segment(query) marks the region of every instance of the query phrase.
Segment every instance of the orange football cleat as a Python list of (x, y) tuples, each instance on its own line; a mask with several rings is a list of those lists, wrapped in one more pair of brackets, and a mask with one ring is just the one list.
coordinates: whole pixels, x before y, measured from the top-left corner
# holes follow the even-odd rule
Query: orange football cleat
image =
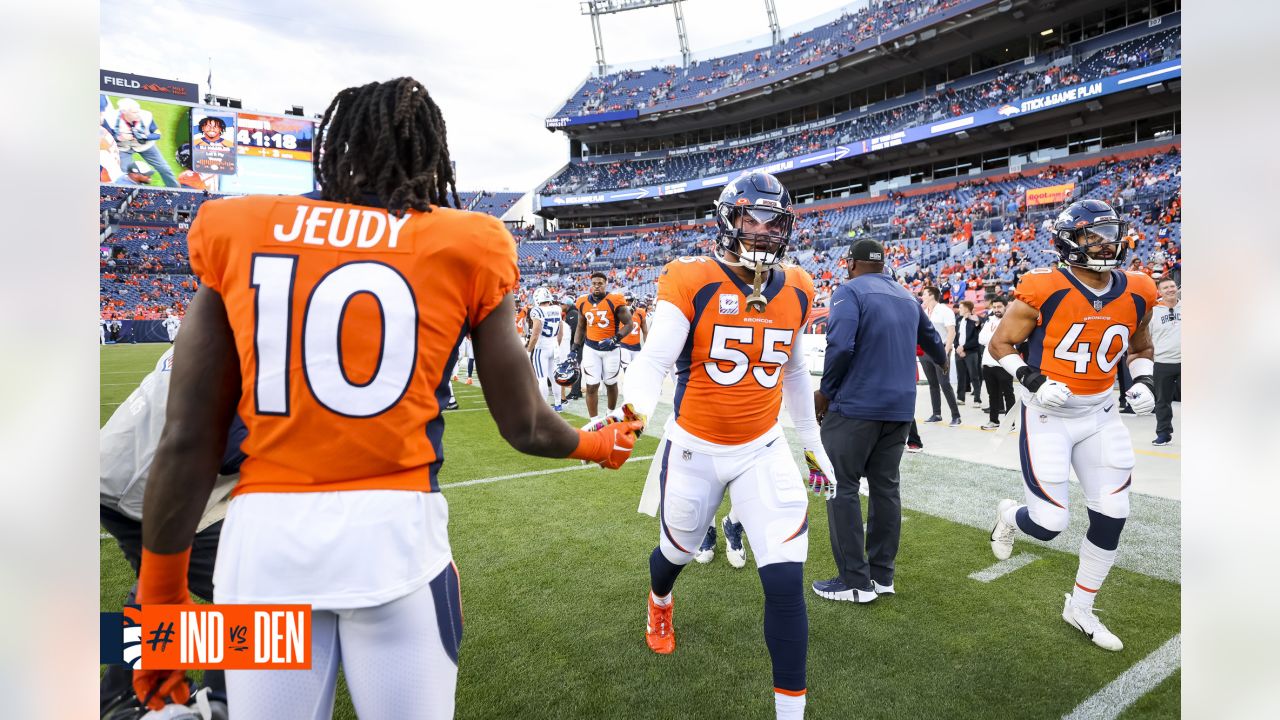
[(646, 632), (646, 643), (651, 650), (660, 654), (669, 654), (675, 651), (675, 640), (672, 619), (674, 601), (665, 607), (661, 607), (654, 603), (652, 593), (648, 593), (648, 612)]
[(470, 377), (468, 377), (465, 382), (466, 385), (473, 385), (473, 379)]

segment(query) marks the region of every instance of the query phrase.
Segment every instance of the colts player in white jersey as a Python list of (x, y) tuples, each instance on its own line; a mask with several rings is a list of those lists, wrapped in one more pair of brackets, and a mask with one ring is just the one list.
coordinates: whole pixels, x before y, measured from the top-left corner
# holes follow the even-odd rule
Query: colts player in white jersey
[(557, 396), (560, 394), (559, 387), (552, 382), (556, 364), (556, 357), (564, 335), (564, 331), (560, 306), (556, 304), (552, 295), (546, 287), (538, 287), (533, 294), (534, 306), (530, 309), (529, 320), (532, 324), (531, 332), (527, 343), (539, 388), (557, 412), (561, 412), (563, 407)]

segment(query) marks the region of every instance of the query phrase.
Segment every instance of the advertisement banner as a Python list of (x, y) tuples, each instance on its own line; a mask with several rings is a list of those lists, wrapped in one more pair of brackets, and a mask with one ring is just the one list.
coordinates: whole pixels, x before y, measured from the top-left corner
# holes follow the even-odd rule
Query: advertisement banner
[(194, 103), (199, 102), (197, 84), (120, 72), (100, 69), (100, 91), (106, 93), (119, 93)]
[(191, 146), (192, 168), (195, 172), (222, 175), (232, 175), (236, 173), (236, 113), (208, 108), (199, 108), (193, 114), (193, 124)]
[(1055, 204), (1063, 203), (1072, 196), (1075, 188), (1075, 182), (1071, 182), (1063, 184), (1025, 190), (1025, 204), (1029, 207), (1034, 205)]
[(602, 191), (580, 195), (535, 195), (535, 207), (544, 207), (606, 203), (675, 194), (722, 186), (741, 175), (758, 170), (777, 173), (838, 161), (879, 150), (917, 142), (1003, 121), (1014, 116), (1032, 113), (1113, 93), (1144, 87), (1149, 84), (1180, 77), (1181, 59), (1145, 67), (979, 111), (941, 122), (910, 127), (881, 136), (855, 141), (765, 165), (740, 169), (713, 176), (664, 185)]

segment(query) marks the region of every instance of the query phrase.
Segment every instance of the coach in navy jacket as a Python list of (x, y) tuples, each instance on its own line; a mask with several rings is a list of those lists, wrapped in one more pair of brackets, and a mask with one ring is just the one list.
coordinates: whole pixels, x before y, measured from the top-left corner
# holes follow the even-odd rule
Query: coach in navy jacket
[[(942, 365), (947, 357), (944, 344), (915, 297), (884, 272), (884, 248), (875, 240), (863, 239), (852, 246), (848, 257), (849, 279), (831, 297), (824, 373), (814, 399), (818, 416), (822, 421), (822, 440), (834, 466), (838, 481), (836, 496), (827, 503), (832, 549), (839, 576), (812, 584), (816, 593), (827, 599), (866, 602), (893, 591), (894, 562), (899, 544), (901, 509), (899, 490), (899, 466), (916, 405), (916, 345), (920, 345), (928, 357)], [(858, 492), (860, 477), (869, 479), (870, 509), (865, 541)]]

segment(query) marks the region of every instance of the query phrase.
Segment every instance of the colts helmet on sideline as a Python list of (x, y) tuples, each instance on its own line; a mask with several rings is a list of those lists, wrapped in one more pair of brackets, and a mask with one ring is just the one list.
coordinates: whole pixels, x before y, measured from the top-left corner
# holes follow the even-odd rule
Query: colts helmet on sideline
[[(1121, 267), (1128, 250), (1128, 245), (1124, 238), (1128, 225), (1107, 202), (1095, 199), (1086, 199), (1072, 203), (1059, 214), (1053, 224), (1053, 246), (1062, 261), (1070, 265), (1099, 272)], [(1111, 257), (1095, 257), (1099, 253), (1106, 254), (1108, 248), (1111, 252)]]
[(578, 380), (580, 376), (580, 370), (578, 364), (572, 357), (557, 365), (553, 378), (558, 385), (565, 387), (572, 387)]
[[(717, 240), (717, 255), (721, 261), (732, 265), (751, 266), (762, 264), (767, 268), (776, 267), (781, 263), (788, 247), (795, 221), (790, 193), (774, 175), (758, 171), (738, 177), (725, 187), (716, 204), (716, 220), (719, 232)], [(745, 232), (736, 226), (745, 214), (764, 227), (765, 232)], [(725, 253), (732, 253), (738, 257), (737, 262), (726, 259)], [(755, 241), (749, 248), (742, 243), (747, 239)]]

